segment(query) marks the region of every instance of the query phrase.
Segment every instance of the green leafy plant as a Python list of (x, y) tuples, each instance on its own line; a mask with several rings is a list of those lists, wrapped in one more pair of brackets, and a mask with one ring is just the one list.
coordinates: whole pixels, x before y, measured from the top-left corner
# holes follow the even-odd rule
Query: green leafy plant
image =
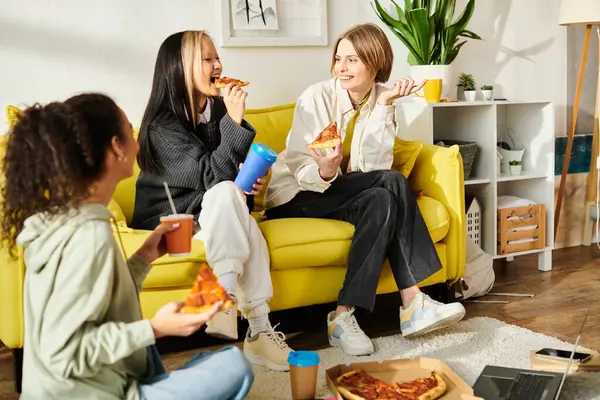
[(462, 87), (464, 91), (472, 91), (476, 90), (476, 83), (474, 79), (472, 74), (462, 73), (461, 73), (458, 78), (458, 82), (457, 86)]
[(509, 165), (512, 166), (519, 166), (523, 163), (521, 161), (515, 160), (511, 160), (510, 162), (509, 160)]
[(476, 0), (469, 0), (465, 8), (455, 21), (454, 17), (456, 0), (404, 0), (404, 10), (393, 0), (398, 16), (397, 20), (386, 12), (378, 0), (373, 0), (372, 5), (377, 15), (381, 20), (403, 43), (409, 49), (408, 61), (409, 65), (448, 65), (455, 59), (461, 48), (467, 41), (462, 38), (479, 40), (482, 38), (466, 28), (473, 14)]
[(491, 85), (483, 85), (481, 88), (481, 90), (493, 90), (493, 86)]

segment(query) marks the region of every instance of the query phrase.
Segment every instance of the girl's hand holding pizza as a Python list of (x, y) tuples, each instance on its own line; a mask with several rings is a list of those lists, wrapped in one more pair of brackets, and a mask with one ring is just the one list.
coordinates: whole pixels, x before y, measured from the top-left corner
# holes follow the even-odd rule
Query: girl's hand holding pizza
[(323, 180), (328, 181), (332, 179), (336, 176), (343, 157), (342, 152), (342, 143), (338, 142), (334, 149), (334, 152), (328, 155), (324, 156), (319, 155), (313, 148), (309, 148), (309, 152), (317, 164), (319, 168), (319, 174)]
[(244, 116), (245, 110), (245, 104), (247, 93), (237, 85), (236, 87), (234, 83), (228, 83), (224, 90), (223, 100), (227, 108), (227, 112), (232, 120), (236, 122), (237, 124), (241, 124)]

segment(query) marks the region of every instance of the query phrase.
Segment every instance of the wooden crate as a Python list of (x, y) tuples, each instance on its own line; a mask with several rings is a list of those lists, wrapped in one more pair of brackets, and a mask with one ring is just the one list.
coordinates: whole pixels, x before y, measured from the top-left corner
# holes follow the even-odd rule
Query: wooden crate
[[(536, 205), (498, 209), (498, 254), (503, 255), (531, 250), (544, 249), (546, 244), (546, 208), (544, 204), (536, 204)], [(533, 229), (518, 231), (512, 231), (512, 229), (523, 227), (531, 226), (537, 224), (537, 229)], [(520, 243), (513, 243), (509, 244), (508, 242), (522, 239), (528, 239), (532, 238), (536, 240)]]

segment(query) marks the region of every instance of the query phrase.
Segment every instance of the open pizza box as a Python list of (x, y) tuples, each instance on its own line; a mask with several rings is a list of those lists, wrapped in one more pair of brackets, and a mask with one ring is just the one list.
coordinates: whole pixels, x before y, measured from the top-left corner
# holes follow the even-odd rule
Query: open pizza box
[(434, 371), (445, 380), (447, 389), (444, 395), (439, 399), (448, 400), (475, 400), (480, 398), (474, 396), (473, 389), (442, 361), (437, 359), (420, 357), (415, 359), (404, 359), (368, 362), (345, 364), (340, 364), (330, 368), (326, 372), (326, 379), (328, 386), (334, 397), (340, 400), (345, 400), (337, 389), (336, 383), (338, 377), (352, 370), (361, 369), (370, 375), (386, 383), (400, 382), (410, 381), (415, 379), (429, 377), (432, 371)]
[[(563, 361), (561, 360), (542, 358), (537, 356), (534, 351), (530, 351), (531, 368), (535, 370), (550, 371), (563, 372), (567, 370), (568, 360)], [(583, 372), (600, 371), (600, 353), (595, 351), (581, 350), (577, 350), (582, 352), (592, 354), (592, 357), (584, 363), (572, 362), (569, 372)]]

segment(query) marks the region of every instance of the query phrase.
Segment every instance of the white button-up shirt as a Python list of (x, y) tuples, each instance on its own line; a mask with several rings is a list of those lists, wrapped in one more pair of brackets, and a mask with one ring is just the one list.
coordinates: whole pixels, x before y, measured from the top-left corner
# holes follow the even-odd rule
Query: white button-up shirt
[[(272, 168), (272, 176), (267, 190), (266, 207), (270, 208), (290, 202), (302, 189), (321, 193), (328, 189), (332, 181), (324, 181), (320, 176), (317, 164), (308, 151), (306, 145), (312, 143), (324, 128), (335, 120), (343, 140), (348, 122), (355, 113), (348, 92), (341, 88), (339, 80), (335, 78), (309, 86), (297, 100), (291, 129), (286, 140), (286, 148), (279, 156)], [(378, 96), (388, 88), (380, 84), (374, 84), (367, 102), (362, 108), (355, 125), (351, 146), (349, 170), (366, 172), (381, 169), (390, 169), (393, 162), (393, 150), (396, 134), (395, 105), (386, 106), (377, 104)], [(315, 149), (322, 156), (333, 153), (333, 149)], [(343, 173), (338, 168), (338, 174)]]

